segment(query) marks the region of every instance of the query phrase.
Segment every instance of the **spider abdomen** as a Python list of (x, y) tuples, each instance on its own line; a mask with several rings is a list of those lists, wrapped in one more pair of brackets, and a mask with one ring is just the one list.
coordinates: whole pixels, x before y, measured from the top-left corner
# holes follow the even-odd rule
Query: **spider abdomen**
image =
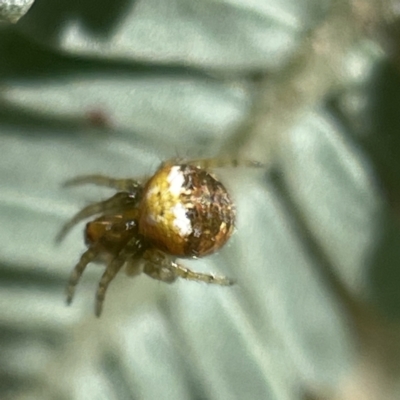
[(214, 252), (224, 245), (233, 232), (235, 220), (235, 208), (226, 189), (215, 177), (205, 170), (192, 165), (167, 163), (163, 165), (146, 184), (140, 208), (139, 225), (139, 232), (156, 246), (169, 254), (182, 257), (201, 257)]

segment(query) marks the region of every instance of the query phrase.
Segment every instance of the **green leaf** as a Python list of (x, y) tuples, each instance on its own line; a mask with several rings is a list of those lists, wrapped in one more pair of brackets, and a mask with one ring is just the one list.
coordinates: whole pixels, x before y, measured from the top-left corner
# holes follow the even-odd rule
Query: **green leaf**
[[(365, 72), (361, 80), (351, 74), (338, 76), (339, 86), (328, 85), (316, 101), (296, 105), (296, 115), (286, 132), (273, 132), (279, 145), (274, 163), (268, 158), (276, 143), (268, 143), (268, 135), (252, 135), (250, 123), (254, 110), (266, 118), (272, 110), (263, 108), (258, 96), (269, 90), (270, 81), (278, 87), (290, 81), (285, 75), (297, 61), (312, 33), (333, 12), (328, 1), (253, 0), (197, 1), (37, 1), (29, 12), (15, 27), (1, 26), (0, 56), (0, 244), (0, 398), (44, 399), (261, 399), (298, 400), (310, 393), (335, 393), (357, 365), (358, 340), (351, 313), (337, 285), (359, 300), (374, 301), (374, 284), (369, 279), (369, 260), (375, 255), (382, 230), (384, 199), (376, 184), (369, 158), (329, 106), (332, 97), (339, 102), (374, 78)], [(72, 307), (64, 306), (64, 290), (69, 274), (85, 248), (80, 224), (61, 246), (53, 240), (64, 222), (89, 202), (106, 198), (113, 192), (95, 187), (61, 188), (64, 181), (77, 175), (94, 174), (147, 179), (162, 161), (178, 157), (187, 159), (241, 154), (250, 139), (256, 155), (264, 155), (269, 168), (227, 168), (213, 171), (231, 191), (238, 210), (237, 230), (228, 244), (217, 254), (197, 260), (181, 261), (195, 271), (225, 274), (239, 282), (231, 288), (180, 281), (168, 286), (143, 276), (127, 277), (121, 272), (110, 286), (100, 321), (93, 316), (94, 294), (104, 266), (90, 265), (79, 284)], [(342, 54), (356, 54), (370, 72), (379, 59), (358, 42)], [(352, 73), (358, 64), (343, 57), (343, 64)], [(284, 106), (273, 118), (287, 122)], [(356, 113), (346, 104), (341, 111), (351, 118)], [(296, 103), (287, 98), (288, 110)]]

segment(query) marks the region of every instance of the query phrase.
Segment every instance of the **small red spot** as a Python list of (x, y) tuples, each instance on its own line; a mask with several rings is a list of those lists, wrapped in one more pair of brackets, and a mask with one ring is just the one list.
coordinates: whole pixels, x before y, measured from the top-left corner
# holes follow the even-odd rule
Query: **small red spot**
[(98, 109), (94, 109), (90, 110), (85, 113), (85, 119), (90, 126), (95, 128), (99, 128), (102, 129), (111, 127), (111, 122), (109, 114), (108, 114), (103, 110), (99, 108)]

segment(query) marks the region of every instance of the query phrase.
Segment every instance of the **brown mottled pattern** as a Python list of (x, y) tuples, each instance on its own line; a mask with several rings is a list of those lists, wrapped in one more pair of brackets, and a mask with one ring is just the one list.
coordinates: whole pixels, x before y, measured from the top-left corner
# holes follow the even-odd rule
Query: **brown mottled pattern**
[(182, 195), (183, 202), (191, 207), (187, 207), (187, 213), (192, 223), (193, 232), (187, 238), (185, 248), (185, 255), (190, 256), (203, 256), (211, 253), (222, 247), (233, 233), (235, 218), (235, 208), (229, 196), (225, 187), (211, 174), (205, 170), (188, 165), (182, 165), (181, 167), (185, 177), (185, 194)]
[[(174, 195), (169, 191), (167, 179), (173, 165), (164, 164), (148, 183), (144, 191), (151, 194), (143, 199), (139, 224), (140, 232), (159, 248), (173, 255), (184, 257), (200, 257), (211, 253), (222, 247), (232, 234), (234, 228), (235, 214), (235, 208), (224, 186), (208, 172), (200, 168), (183, 164), (179, 166), (184, 176), (184, 182), (181, 192), (178, 196)], [(186, 236), (182, 235), (178, 228), (173, 225), (176, 217), (172, 211), (173, 207), (178, 203), (182, 204), (192, 225), (192, 233)], [(157, 223), (151, 221), (150, 215), (157, 219)]]

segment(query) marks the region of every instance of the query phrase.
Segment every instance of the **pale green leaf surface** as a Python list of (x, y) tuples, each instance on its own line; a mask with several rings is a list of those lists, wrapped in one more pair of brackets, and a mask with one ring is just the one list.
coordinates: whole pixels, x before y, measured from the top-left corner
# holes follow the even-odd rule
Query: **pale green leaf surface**
[[(284, 196), (263, 169), (225, 169), (220, 174), (235, 199), (238, 210), (237, 232), (221, 252), (200, 260), (185, 261), (185, 265), (200, 271), (222, 273), (237, 280), (237, 286), (226, 288), (180, 281), (170, 286), (143, 277), (127, 278), (121, 273), (110, 286), (101, 320), (93, 316), (94, 291), (103, 268), (89, 267), (80, 284), (72, 307), (64, 306), (64, 287), (70, 272), (84, 248), (81, 225), (75, 229), (62, 245), (56, 246), (53, 240), (62, 223), (88, 202), (104, 198), (112, 192), (92, 187), (62, 189), (62, 181), (80, 174), (102, 173), (120, 177), (142, 177), (150, 175), (161, 161), (173, 157), (207, 157), (221, 154), (234, 136), (234, 128), (245, 119), (253, 98), (253, 86), (246, 76), (220, 79), (189, 67), (218, 70), (278, 71), (288, 61), (303, 37), (323, 16), (329, 2), (311, 1), (140, 1), (58, 3), (38, 0), (16, 28), (2, 28), (0, 40), (0, 86), (0, 183), (0, 398), (95, 400), (100, 399), (254, 399), (299, 400), (310, 387), (335, 388), (352, 367), (356, 348), (349, 322), (338, 298), (300, 234), (298, 223)], [(289, 193), (317, 241), (352, 292), (364, 296), (368, 288), (365, 262), (373, 250), (381, 204), (366, 158), (354, 145), (322, 104), (312, 110), (307, 110), (283, 139), (281, 166)]]
[(44, 1), (34, 7), (31, 12), (21, 23), (21, 29), (33, 36), (50, 43), (56, 43), (59, 48), (74, 53), (110, 59), (130, 59), (164, 63), (195, 65), (202, 67), (229, 69), (234, 68), (276, 68), (290, 55), (307, 29), (314, 25), (325, 11), (329, 2), (304, 0), (296, 2), (276, 0), (272, 2), (258, 1), (213, 1), (189, 2), (185, 0), (174, 0), (166, 2), (161, 0), (133, 1), (105, 1), (101, 10), (97, 9), (95, 1), (71, 5), (69, 14), (63, 10), (69, 8), (65, 1), (57, 4), (50, 1)]
[(327, 254), (337, 267), (344, 282), (361, 295), (365, 290), (367, 283), (366, 266), (375, 249), (374, 245), (379, 231), (382, 214), (382, 205), (379, 199), (379, 192), (375, 182), (371, 177), (370, 167), (361, 153), (341, 134), (332, 118), (320, 109), (319, 114), (311, 113), (288, 136), (288, 142), (283, 153), (285, 158), (283, 163), (290, 188), (310, 227)]

